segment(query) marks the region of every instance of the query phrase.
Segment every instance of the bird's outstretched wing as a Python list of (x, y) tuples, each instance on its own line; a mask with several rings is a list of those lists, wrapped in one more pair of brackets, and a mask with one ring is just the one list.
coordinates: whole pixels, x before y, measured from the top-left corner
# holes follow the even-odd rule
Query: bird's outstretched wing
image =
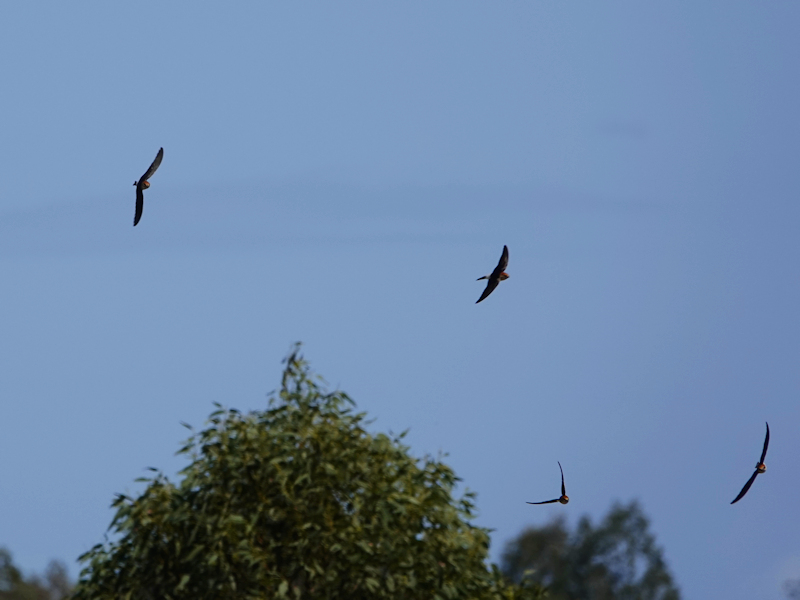
[(759, 463), (764, 463), (767, 452), (770, 436), (768, 423), (766, 423), (766, 435), (762, 452), (761, 457)]
[(141, 186), (137, 184), (136, 193), (136, 205), (134, 221), (133, 225), (136, 226), (140, 220), (142, 215), (143, 209), (143, 192)]
[(495, 277), (493, 273), (488, 279), (486, 287), (480, 297), (475, 303), (479, 303), (489, 296), (499, 284), (499, 277)]
[(156, 157), (150, 166), (145, 173), (139, 180), (140, 185), (143, 182), (148, 180), (153, 175), (160, 165), (162, 161), (163, 157), (163, 147), (159, 149)]
[(560, 464), (560, 462), (558, 462), (561, 472), (561, 480), (562, 478), (561, 490), (562, 496), (566, 496), (566, 493), (564, 479), (563, 470)]
[(493, 275), (497, 274), (498, 276), (507, 268), (509, 260), (509, 254), (508, 249), (506, 245), (504, 245), (503, 251), (500, 259), (497, 266), (493, 272)]
[(544, 504), (555, 503), (559, 501), (558, 497), (557, 499), (541, 502), (526, 502), (527, 504), (536, 505), (540, 505)]
[(736, 503), (745, 495), (752, 485), (757, 475), (760, 473), (756, 470), (744, 486), (740, 492), (737, 496), (731, 503), (732, 504)]

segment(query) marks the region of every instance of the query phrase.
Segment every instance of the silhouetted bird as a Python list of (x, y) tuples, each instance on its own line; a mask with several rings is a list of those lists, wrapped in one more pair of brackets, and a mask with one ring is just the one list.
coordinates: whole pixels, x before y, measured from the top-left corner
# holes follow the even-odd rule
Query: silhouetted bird
[(148, 179), (153, 175), (160, 165), (163, 158), (163, 148), (160, 148), (155, 159), (147, 170), (138, 181), (135, 181), (133, 185), (136, 186), (136, 206), (134, 222), (134, 226), (137, 225), (141, 218), (143, 210), (143, 190), (149, 188), (150, 186)]
[(558, 502), (562, 504), (566, 504), (569, 502), (569, 498), (566, 494), (564, 479), (563, 470), (561, 467), (560, 462), (558, 462), (561, 473), (561, 496), (555, 499), (541, 502), (526, 502), (527, 504), (536, 505), (546, 504)]
[(766, 435), (761, 456), (759, 462), (756, 464), (755, 471), (737, 496), (730, 504), (733, 504), (740, 500), (745, 495), (752, 485), (758, 474), (765, 473), (766, 469), (764, 462), (767, 452), (770, 436), (768, 423), (766, 423)]
[(491, 274), (478, 278), (478, 281), (488, 279), (487, 285), (482, 294), (476, 303), (479, 303), (491, 294), (494, 289), (498, 286), (500, 281), (507, 279), (509, 275), (503, 271), (507, 268), (509, 257), (508, 248), (504, 244), (504, 248), (500, 260), (498, 264)]

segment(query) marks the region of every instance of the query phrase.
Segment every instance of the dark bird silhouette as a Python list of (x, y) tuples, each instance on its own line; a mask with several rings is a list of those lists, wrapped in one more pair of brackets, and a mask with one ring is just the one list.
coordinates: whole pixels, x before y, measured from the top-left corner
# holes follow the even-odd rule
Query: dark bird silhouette
[(137, 225), (141, 218), (143, 210), (143, 190), (149, 188), (150, 184), (148, 180), (155, 172), (161, 164), (163, 157), (163, 147), (159, 149), (156, 157), (150, 166), (141, 178), (133, 184), (136, 188), (136, 206), (134, 222), (134, 226)]
[(526, 502), (527, 504), (536, 505), (546, 504), (558, 502), (562, 504), (566, 504), (569, 502), (569, 498), (566, 494), (564, 479), (563, 470), (559, 462), (558, 462), (561, 473), (561, 496), (555, 499), (541, 502)]
[(766, 435), (761, 456), (759, 462), (756, 464), (755, 471), (734, 500), (730, 503), (732, 504), (736, 503), (745, 495), (752, 485), (758, 474), (765, 473), (766, 471), (766, 466), (764, 462), (767, 452), (770, 436), (768, 423), (766, 423)]
[(476, 303), (479, 303), (489, 296), (499, 284), (499, 282), (509, 278), (508, 274), (503, 271), (507, 268), (509, 257), (508, 247), (504, 245), (504, 248), (499, 262), (491, 274), (478, 278), (477, 281), (488, 279), (487, 284), (482, 294)]

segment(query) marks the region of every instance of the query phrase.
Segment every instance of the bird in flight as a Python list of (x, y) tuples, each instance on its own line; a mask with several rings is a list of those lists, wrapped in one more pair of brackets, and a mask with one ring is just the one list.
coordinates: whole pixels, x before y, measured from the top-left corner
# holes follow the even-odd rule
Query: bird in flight
[(478, 278), (478, 281), (488, 279), (487, 284), (482, 294), (476, 303), (479, 303), (489, 296), (499, 284), (499, 282), (506, 279), (510, 276), (504, 271), (508, 264), (509, 256), (508, 248), (504, 245), (503, 251), (500, 259), (497, 265), (491, 274)]
[(134, 222), (134, 226), (137, 225), (141, 218), (143, 210), (143, 190), (149, 188), (150, 184), (148, 180), (155, 172), (161, 164), (163, 157), (163, 148), (160, 148), (155, 159), (147, 170), (138, 181), (135, 181), (133, 185), (136, 186), (136, 206)]
[(759, 462), (756, 464), (755, 471), (734, 500), (730, 503), (733, 504), (739, 501), (747, 493), (759, 473), (760, 474), (766, 472), (766, 466), (764, 462), (767, 452), (770, 436), (768, 423), (766, 423), (766, 435), (761, 456)]
[(558, 462), (561, 473), (561, 496), (555, 499), (541, 502), (526, 502), (527, 504), (536, 505), (546, 504), (558, 502), (562, 504), (566, 504), (569, 502), (569, 498), (566, 494), (564, 479), (563, 470), (559, 462)]

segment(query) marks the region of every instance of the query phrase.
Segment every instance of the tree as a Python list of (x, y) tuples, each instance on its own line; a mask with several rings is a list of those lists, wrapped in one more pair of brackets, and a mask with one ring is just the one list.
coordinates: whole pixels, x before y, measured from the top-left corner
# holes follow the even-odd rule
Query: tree
[(399, 437), (367, 433), (363, 414), (352, 413), (352, 401), (342, 392), (326, 393), (299, 354), (299, 345), (287, 358), (280, 392), (271, 395), (269, 409), (245, 414), (218, 406), (205, 430), (193, 434), (179, 452), (192, 459), (175, 485), (160, 473), (146, 480), (146, 489), (135, 499), (120, 494), (112, 504), (117, 510), (110, 526), (116, 539), (99, 544), (79, 559), (86, 563), (74, 599), (284, 598), (357, 599), (517, 599), (542, 597), (538, 586), (509, 584), (494, 565), (487, 569), (488, 531), (471, 525), (474, 495), (468, 492), (456, 501), (451, 493), (458, 479), (447, 465), (431, 458), (413, 459)]
[(0, 600), (61, 600), (69, 595), (71, 587), (65, 565), (59, 561), (51, 561), (46, 569), (43, 582), (41, 577), (34, 575), (27, 579), (23, 577), (19, 569), (13, 564), (12, 555), (6, 548), (0, 548)]
[(529, 528), (508, 544), (502, 558), (503, 572), (513, 581), (520, 581), (526, 573), (531, 580), (547, 587), (550, 598), (554, 600), (678, 600), (680, 596), (665, 563), (662, 550), (656, 546), (654, 537), (648, 530), (648, 521), (636, 501), (624, 506), (615, 503), (598, 527), (594, 527), (587, 515), (581, 518), (574, 533), (568, 531), (563, 518), (556, 519), (542, 528)]

